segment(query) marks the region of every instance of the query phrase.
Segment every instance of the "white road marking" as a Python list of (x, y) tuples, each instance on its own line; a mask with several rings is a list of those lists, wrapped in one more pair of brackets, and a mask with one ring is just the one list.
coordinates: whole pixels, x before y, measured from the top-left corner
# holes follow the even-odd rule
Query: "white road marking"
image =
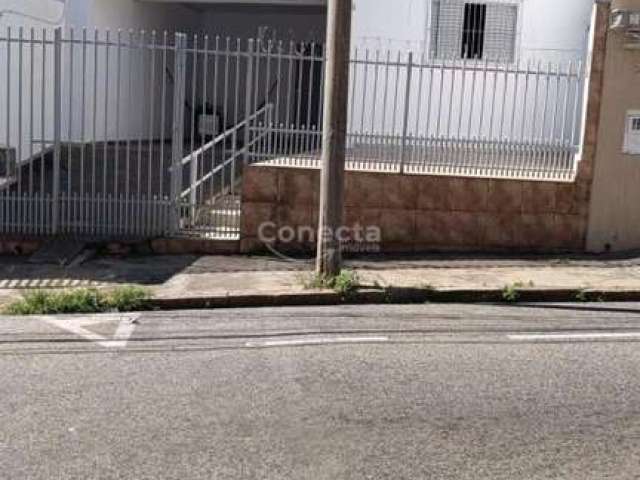
[[(135, 321), (139, 316), (138, 314), (119, 315), (98, 315), (68, 319), (52, 317), (40, 317), (43, 321), (60, 329), (65, 330), (94, 343), (106, 348), (125, 348), (136, 326)], [(88, 326), (98, 324), (108, 323), (109, 322), (118, 322), (118, 325), (112, 338), (105, 337), (87, 329)]]
[(635, 339), (640, 340), (640, 332), (627, 332), (623, 333), (601, 332), (594, 332), (590, 333), (548, 333), (526, 334), (516, 334), (508, 335), (509, 340), (520, 341), (543, 340), (587, 340), (610, 339)]
[(250, 348), (271, 347), (298, 346), (328, 345), (333, 344), (377, 343), (389, 342), (389, 338), (385, 336), (365, 336), (361, 337), (332, 337), (308, 338), (281, 340), (275, 340), (253, 341), (246, 342), (245, 346)]

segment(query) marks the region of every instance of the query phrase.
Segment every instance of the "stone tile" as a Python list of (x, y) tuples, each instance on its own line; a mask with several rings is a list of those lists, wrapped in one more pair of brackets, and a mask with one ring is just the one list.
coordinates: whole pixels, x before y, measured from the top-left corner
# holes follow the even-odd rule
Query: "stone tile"
[(450, 239), (447, 229), (447, 218), (450, 214), (448, 212), (428, 211), (417, 211), (415, 217), (416, 231), (415, 240), (416, 244), (420, 244), (423, 248), (430, 246), (436, 247), (449, 245)]
[(480, 215), (476, 213), (460, 212), (453, 212), (445, 217), (445, 223), (444, 227), (449, 239), (450, 245), (456, 247), (476, 247), (481, 244), (482, 236), (481, 222)]
[(309, 205), (281, 205), (276, 208), (276, 223), (281, 227), (287, 226), (291, 227), (308, 226), (313, 226), (312, 220), (313, 216), (313, 207)]
[(576, 213), (586, 218), (588, 216), (589, 212), (591, 196), (591, 181), (576, 181), (576, 193), (577, 209)]
[(272, 203), (265, 203), (243, 202), (242, 206), (241, 225), (241, 238), (250, 237), (257, 237), (260, 226), (261, 225), (266, 222), (276, 222), (275, 207)]
[(522, 209), (522, 205), (523, 191), (522, 182), (510, 180), (489, 180), (488, 207), (488, 211), (492, 212), (511, 213), (521, 213)]
[(526, 214), (521, 216), (517, 230), (517, 242), (523, 248), (537, 251), (548, 250), (555, 248), (554, 241), (556, 234), (556, 228), (555, 216), (552, 214)]
[(380, 227), (381, 221), (381, 210), (374, 208), (346, 207), (344, 215), (344, 224), (349, 227), (353, 227), (357, 225), (364, 227)]
[(375, 173), (363, 172), (348, 172), (345, 183), (345, 206), (373, 208), (385, 208), (384, 193), (383, 193), (385, 178), (389, 175)]
[(559, 184), (556, 190), (556, 206), (555, 213), (562, 214), (573, 215), (579, 213), (580, 209), (578, 191), (575, 184)]
[(488, 213), (480, 215), (480, 222), (482, 226), (482, 231), (481, 246), (484, 248), (511, 248), (518, 247), (517, 232), (520, 223), (520, 216), (515, 214), (503, 213)]
[(383, 184), (384, 204), (385, 208), (393, 209), (414, 210), (417, 205), (417, 180), (415, 176), (391, 174), (387, 174), (384, 179)]
[(449, 201), (449, 207), (453, 210), (467, 212), (480, 212), (486, 210), (489, 186), (489, 180), (484, 179), (466, 178), (454, 178), (449, 181), (447, 194)]
[(380, 248), (380, 252), (387, 253), (394, 253), (398, 254), (411, 253), (415, 252), (415, 245), (412, 243), (400, 243), (384, 242), (384, 240)]
[(481, 227), (479, 215), (465, 212), (436, 212), (418, 211), (416, 214), (416, 243), (422, 245), (428, 245), (441, 246), (453, 249), (464, 247), (476, 247), (480, 245), (481, 237)]
[(528, 181), (522, 183), (522, 212), (526, 214), (529, 213), (554, 213), (556, 206), (556, 190), (559, 184), (548, 182), (540, 182)]
[(449, 200), (450, 190), (449, 186), (452, 179), (447, 177), (427, 176), (416, 176), (416, 198), (418, 210), (432, 210), (445, 211), (449, 209)]
[(260, 253), (265, 252), (266, 248), (263, 242), (259, 241), (256, 237), (248, 237), (244, 238), (240, 241), (240, 253), (243, 254), (256, 253)]
[(279, 169), (279, 199), (281, 203), (291, 205), (307, 205), (311, 206), (319, 204), (319, 172), (314, 170), (285, 168)]
[(250, 166), (245, 169), (243, 174), (242, 191), (242, 198), (247, 201), (252, 202), (260, 202), (264, 203), (271, 202), (276, 202), (278, 197), (278, 174), (277, 169), (268, 167), (258, 166)]
[(382, 240), (384, 243), (407, 244), (412, 244), (415, 240), (415, 212), (412, 210), (382, 210), (380, 217), (380, 226), (382, 233)]
[(558, 248), (574, 251), (582, 251), (585, 247), (585, 223), (581, 217), (576, 215), (556, 215), (555, 220), (556, 230), (555, 228), (554, 246)]

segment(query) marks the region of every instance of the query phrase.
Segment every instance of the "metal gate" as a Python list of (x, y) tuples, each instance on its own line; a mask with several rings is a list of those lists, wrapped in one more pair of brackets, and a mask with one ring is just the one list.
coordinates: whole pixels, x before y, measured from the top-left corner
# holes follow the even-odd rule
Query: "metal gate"
[(266, 124), (272, 108), (255, 93), (259, 60), (248, 54), (246, 44), (194, 37), (190, 43), (183, 34), (73, 30), (27, 30), (10, 28), (0, 39), (0, 73), (5, 80), (0, 95), (0, 233), (48, 235), (76, 235), (119, 238), (195, 234), (219, 238), (236, 238), (239, 232), (239, 202), (236, 189), (243, 165), (249, 161), (250, 148), (261, 140), (254, 125)]

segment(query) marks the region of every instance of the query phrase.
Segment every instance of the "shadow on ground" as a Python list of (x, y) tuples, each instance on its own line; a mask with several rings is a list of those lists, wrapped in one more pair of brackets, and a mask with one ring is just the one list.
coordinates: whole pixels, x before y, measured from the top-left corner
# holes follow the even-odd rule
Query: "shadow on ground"
[(309, 268), (309, 264), (304, 262), (290, 262), (275, 258), (259, 256), (207, 256), (185, 255), (133, 255), (125, 257), (105, 256), (95, 257), (77, 266), (67, 266), (48, 264), (32, 264), (28, 262), (28, 257), (0, 256), (0, 289), (24, 290), (33, 289), (92, 286), (111, 284), (136, 284), (148, 286), (162, 285), (177, 274), (200, 274), (234, 272), (303, 270)]

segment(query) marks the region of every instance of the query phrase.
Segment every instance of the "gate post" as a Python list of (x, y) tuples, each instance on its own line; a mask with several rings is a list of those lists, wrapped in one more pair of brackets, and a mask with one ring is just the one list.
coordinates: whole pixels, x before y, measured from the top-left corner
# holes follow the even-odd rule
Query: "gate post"
[(413, 52), (409, 52), (407, 67), (407, 74), (405, 96), (404, 102), (405, 104), (404, 109), (402, 133), (400, 157), (400, 173), (403, 174), (404, 170), (408, 130), (408, 125), (410, 106), (410, 101), (413, 65)]
[(251, 132), (252, 116), (254, 113), (252, 110), (252, 101), (254, 93), (253, 88), (253, 81), (254, 43), (253, 39), (248, 40), (247, 55), (247, 81), (245, 101), (245, 120), (244, 141), (243, 164), (243, 172), (249, 161), (249, 153), (251, 138)]
[(170, 181), (171, 185), (170, 189), (172, 208), (170, 231), (171, 235), (177, 233), (180, 227), (181, 214), (182, 172), (182, 163), (184, 152), (184, 123), (186, 92), (186, 61), (187, 35), (180, 33), (175, 33), (174, 89), (172, 131), (172, 161), (170, 173), (171, 175)]
[(61, 139), (62, 103), (62, 28), (56, 28), (54, 32), (54, 73), (53, 96), (54, 123), (53, 128), (54, 145), (53, 158), (52, 193), (52, 215), (51, 234), (57, 234), (59, 230), (60, 202), (60, 185)]

